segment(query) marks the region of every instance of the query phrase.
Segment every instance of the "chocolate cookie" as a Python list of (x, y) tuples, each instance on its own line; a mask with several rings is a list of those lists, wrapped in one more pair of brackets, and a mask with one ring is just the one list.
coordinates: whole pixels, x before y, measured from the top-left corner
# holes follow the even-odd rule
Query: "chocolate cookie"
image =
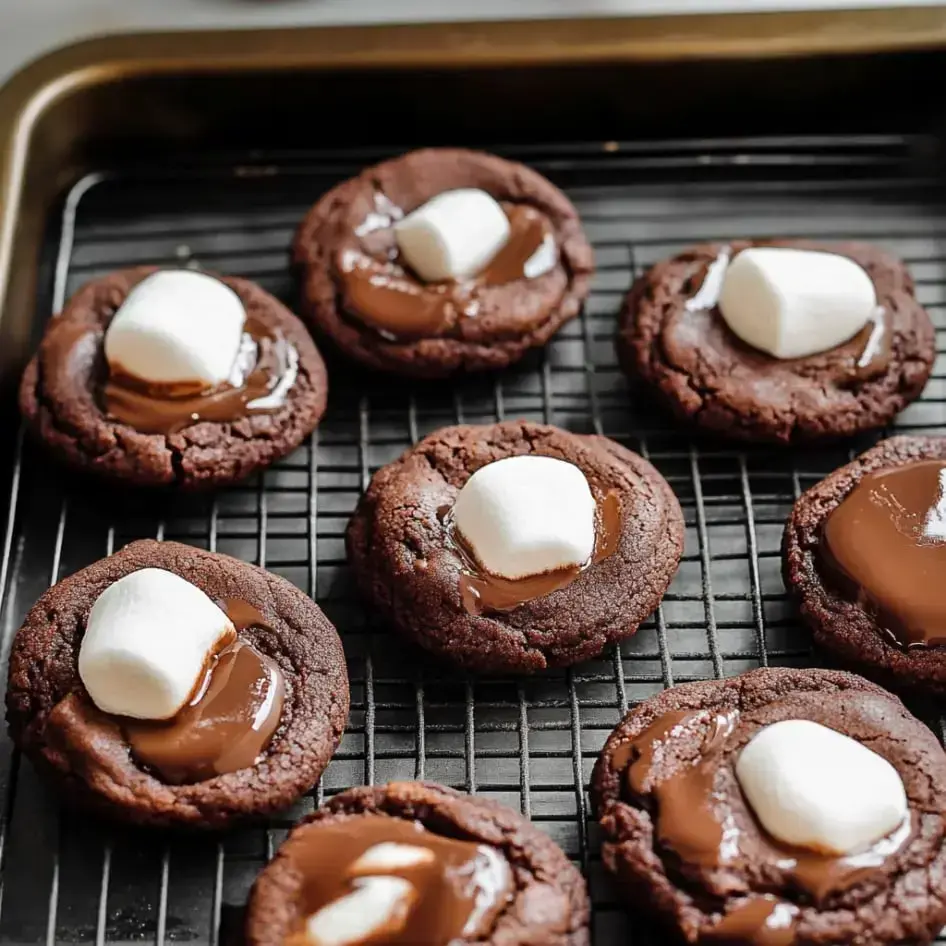
[[(295, 449), (316, 426), (325, 410), (328, 380), (322, 358), (301, 322), (275, 298), (248, 280), (220, 276), (221, 281), (238, 295), (247, 313), (247, 332), (264, 338), (260, 352), (286, 364), (283, 377), (290, 385), (272, 409), (247, 413), (242, 402), (234, 415), (225, 391), (159, 403), (135, 390), (117, 389), (122, 398), (113, 398), (103, 348), (104, 334), (113, 315), (136, 285), (156, 271), (152, 266), (120, 271), (86, 284), (48, 324), (40, 348), (25, 370), (20, 389), (20, 407), (36, 437), (59, 457), (74, 466), (123, 483), (145, 486), (173, 485), (185, 489), (214, 487), (240, 480)], [(177, 413), (165, 415), (164, 407), (173, 404)], [(186, 414), (177, 417), (182, 404)]]
[[(651, 698), (630, 712), (608, 738), (592, 776), (592, 794), (603, 833), (603, 859), (631, 906), (653, 915), (689, 943), (736, 943), (777, 945), (929, 943), (946, 920), (946, 756), (933, 734), (891, 695), (855, 675), (822, 670), (760, 669), (735, 678), (681, 685)], [(783, 844), (763, 828), (741, 788), (736, 764), (748, 743), (766, 727), (788, 720), (808, 720), (850, 737), (892, 765), (904, 787), (906, 815), (897, 829), (860, 852), (842, 856)], [(785, 797), (785, 784), (768, 798)]]
[[(301, 273), (304, 316), (347, 354), (370, 367), (418, 377), (443, 377), (457, 372), (502, 368), (518, 360), (530, 349), (544, 344), (567, 321), (576, 316), (588, 292), (594, 257), (575, 210), (565, 195), (541, 175), (518, 163), (487, 154), (459, 149), (419, 150), (368, 169), (325, 194), (304, 218), (294, 241), (293, 258)], [(398, 253), (393, 224), (440, 193), (465, 188), (484, 190), (503, 206), (513, 231), (507, 246), (486, 270), (468, 281), (425, 283), (404, 266)], [(551, 268), (527, 279), (525, 262), (546, 238), (558, 252)]]
[[(10, 735), (40, 770), (57, 784), (66, 798), (111, 816), (146, 825), (222, 828), (237, 819), (268, 814), (289, 805), (316, 783), (339, 741), (348, 717), (349, 695), (345, 659), (337, 632), (314, 602), (284, 579), (236, 559), (172, 542), (142, 540), (66, 578), (48, 590), (31, 610), (12, 643), (6, 703)], [(253, 732), (236, 732), (225, 719), (218, 728), (211, 709), (206, 712), (202, 735), (187, 717), (194, 707), (199, 711), (213, 695), (226, 652), (222, 653), (205, 690), (168, 724), (147, 723), (103, 713), (94, 705), (78, 675), (79, 652), (91, 608), (105, 589), (131, 573), (148, 568), (162, 569), (183, 578), (222, 604), (239, 632), (235, 645), (257, 655), (281, 680), (282, 711), (266, 746), (252, 743), (245, 767), (234, 770), (243, 739)], [(199, 758), (208, 747), (230, 756)], [(247, 671), (245, 667), (232, 670), (234, 680)], [(149, 760), (148, 768), (139, 762), (139, 753)], [(218, 745), (206, 742), (219, 734)]]
[[(522, 422), (507, 422), (495, 425), (448, 427), (433, 433), (376, 473), (349, 523), (347, 538), (349, 559), (364, 596), (410, 639), (463, 667), (491, 673), (526, 673), (575, 663), (598, 655), (605, 647), (632, 635), (657, 605), (674, 575), (682, 553), (684, 525), (680, 507), (668, 484), (649, 462), (604, 437), (576, 435), (554, 427)], [(605, 517), (611, 548), (600, 554), (584, 569), (536, 576), (536, 584), (502, 583), (480, 573), (454, 538), (448, 518), (459, 491), (477, 469), (504, 458), (529, 454), (557, 458), (578, 466), (598, 496), (598, 507), (611, 505)]]
[[(904, 263), (873, 246), (857, 243), (822, 244), (810, 241), (782, 240), (700, 245), (656, 265), (636, 281), (624, 303), (620, 318), (617, 346), (621, 365), (629, 375), (641, 377), (677, 415), (702, 427), (742, 439), (791, 443), (843, 436), (885, 425), (921, 392), (931, 372), (935, 354), (935, 334), (929, 316), (915, 298), (913, 281)], [(699, 306), (691, 304), (705, 282), (709, 268), (727, 249), (733, 256), (748, 247), (762, 245), (812, 250), (842, 254), (860, 265), (873, 280), (887, 335), (882, 356), (862, 362), (870, 327), (837, 348), (807, 357), (779, 360), (742, 342), (727, 326), (713, 300)]]
[[(299, 823), (255, 883), (248, 905), (247, 946), (277, 946), (289, 942), (304, 942), (305, 919), (330, 904), (336, 905), (355, 888), (371, 896), (370, 884), (380, 875), (406, 890), (407, 913), (393, 915), (387, 928), (370, 937), (370, 942), (435, 946), (527, 946), (586, 946), (589, 942), (589, 902), (583, 877), (551, 839), (515, 812), (492, 801), (466, 795), (433, 783), (394, 782), (382, 787), (351, 788)], [(383, 848), (406, 844), (412, 856), (400, 865), (371, 864), (365, 854), (381, 855)], [(353, 913), (365, 917), (365, 904), (350, 900)], [(345, 942), (368, 942), (365, 934)]]
[(848, 666), (897, 689), (919, 688), (946, 693), (946, 609), (943, 605), (941, 580), (946, 571), (946, 548), (943, 544), (943, 481), (940, 471), (946, 469), (946, 438), (900, 436), (881, 442), (804, 493), (797, 501), (786, 526), (783, 541), (783, 575), (786, 586), (795, 596), (816, 643)]

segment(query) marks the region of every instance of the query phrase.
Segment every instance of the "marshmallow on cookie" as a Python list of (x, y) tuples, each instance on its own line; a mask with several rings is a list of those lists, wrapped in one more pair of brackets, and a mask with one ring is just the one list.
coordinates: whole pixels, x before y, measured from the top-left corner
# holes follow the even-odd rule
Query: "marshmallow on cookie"
[(223, 610), (201, 590), (177, 574), (151, 566), (131, 573), (108, 586), (97, 598), (89, 614), (78, 657), (78, 674), (96, 707), (107, 713), (147, 720), (167, 720), (175, 716), (194, 697), (214, 656), (237, 637), (235, 627)]
[(465, 279), (476, 275), (489, 263), (508, 241), (510, 233), (509, 221), (501, 206), (490, 194), (478, 189), (464, 188), (441, 193), (399, 221), (394, 228), (399, 251), (413, 270), (427, 282)]
[(378, 941), (378, 937), (390, 937), (402, 932), (417, 898), (417, 891), (409, 881), (398, 876), (382, 875), (364, 877), (355, 881), (350, 892), (325, 906), (306, 920), (305, 937), (309, 946), (356, 946)]
[(584, 473), (576, 465), (555, 458), (535, 455), (523, 455), (498, 460), (477, 470), (458, 493), (453, 510), (453, 521), (458, 532), (485, 571), (507, 579), (518, 579), (566, 568), (583, 567), (592, 559), (595, 546), (596, 503)]
[[(394, 224), (394, 231), (399, 252), (408, 265), (426, 282), (461, 281), (471, 279), (481, 274), (509, 243), (513, 235), (513, 226), (503, 207), (487, 192), (471, 187), (442, 192)], [(554, 236), (547, 232), (530, 257), (522, 262), (522, 275), (529, 280), (552, 270), (558, 258)]]
[(187, 270), (167, 270), (153, 273), (137, 284), (129, 293), (110, 321), (104, 340), (104, 351), (110, 369), (155, 385), (178, 385), (196, 391), (211, 389), (231, 379), (242, 344), (246, 313), (239, 296), (221, 281), (205, 274)]
[(827, 351), (851, 339), (875, 318), (878, 305), (874, 284), (867, 272), (848, 257), (827, 252), (775, 246), (749, 247), (738, 253), (725, 270), (718, 298), (719, 311), (730, 329), (744, 342), (779, 359), (801, 358)]
[(739, 785), (756, 816), (768, 833), (782, 843), (842, 857), (864, 851), (899, 828), (909, 815), (904, 785), (896, 769), (885, 759), (853, 738), (809, 720), (785, 720), (762, 728), (743, 749), (734, 767)]

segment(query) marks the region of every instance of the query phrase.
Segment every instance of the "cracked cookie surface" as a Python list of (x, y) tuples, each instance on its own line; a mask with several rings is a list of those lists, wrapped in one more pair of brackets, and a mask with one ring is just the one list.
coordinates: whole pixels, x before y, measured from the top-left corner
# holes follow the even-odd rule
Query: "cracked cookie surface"
[[(348, 556), (361, 590), (377, 610), (413, 641), (464, 668), (491, 673), (523, 673), (572, 664), (599, 654), (607, 646), (632, 635), (657, 606), (676, 571), (682, 553), (684, 530), (682, 513), (672, 490), (657, 470), (644, 459), (607, 438), (574, 434), (554, 427), (524, 422), (506, 422), (493, 425), (448, 427), (432, 433), (376, 474), (351, 519), (347, 534)], [(497, 459), (524, 454), (551, 456), (576, 464), (591, 482), (618, 493), (621, 511), (621, 533), (614, 553), (588, 566), (567, 586), (500, 613), (471, 614), (462, 603), (459, 579), (464, 564), (441, 520), (443, 508), (451, 508), (458, 492), (475, 470)]]
[[(515, 888), (512, 899), (498, 916), (487, 935), (453, 940), (455, 946), (583, 946), (590, 943), (588, 926), (590, 906), (584, 878), (558, 846), (544, 833), (511, 809), (484, 798), (469, 796), (437, 784), (421, 782), (392, 782), (384, 786), (356, 788), (341, 793), (297, 825), (290, 838), (305, 832), (317, 832), (319, 825), (339, 824), (365, 813), (418, 822), (432, 832), (493, 847), (502, 853), (511, 866)], [(301, 921), (297, 900), (302, 878), (285, 845), (258, 877), (250, 896), (247, 915), (246, 939), (248, 946), (281, 946)]]
[[(298, 352), (298, 374), (284, 405), (270, 413), (256, 413), (232, 422), (198, 421), (173, 434), (145, 434), (103, 413), (97, 394), (107, 372), (102, 343), (110, 319), (135, 285), (155, 271), (156, 267), (141, 267), (113, 273), (84, 285), (49, 323), (36, 354), (26, 367), (20, 387), (20, 407), (34, 435), (58, 457), (73, 466), (119, 482), (141, 486), (175, 486), (185, 489), (210, 488), (241, 480), (295, 449), (318, 424), (326, 406), (327, 378), (324, 362), (302, 323), (274, 297), (250, 281), (234, 277), (217, 277), (239, 296), (249, 315), (281, 332)], [(69, 358), (58, 358), (56, 339), (78, 336), (78, 342), (67, 347)]]
[[(265, 815), (287, 807), (316, 783), (340, 740), (348, 716), (349, 690), (345, 657), (335, 628), (310, 598), (283, 578), (236, 559), (173, 542), (140, 540), (57, 583), (44, 594), (28, 614), (12, 645), (6, 703), (10, 735), (39, 769), (60, 788), (65, 798), (101, 813), (143, 825), (221, 828), (236, 820)], [(157, 779), (135, 762), (117, 727), (114, 739), (90, 738), (82, 725), (59, 725), (49, 717), (66, 697), (85, 694), (77, 669), (79, 648), (89, 612), (98, 595), (121, 577), (145, 567), (163, 568), (184, 578), (215, 599), (238, 598), (259, 610), (270, 626), (242, 629), (240, 635), (277, 663), (285, 676), (287, 689), (281, 722), (257, 765), (190, 784), (171, 785)]]
[[(753, 942), (769, 944), (882, 946), (894, 943), (930, 943), (946, 920), (946, 754), (933, 734), (891, 694), (855, 675), (832, 670), (759, 669), (735, 678), (680, 685), (651, 698), (631, 711), (608, 738), (592, 775), (591, 794), (603, 833), (602, 858), (631, 905), (656, 917), (688, 943)], [(807, 719), (835, 729), (863, 743), (892, 764), (904, 783), (911, 819), (909, 838), (877, 867), (852, 876), (817, 903), (799, 887), (792, 873), (794, 862), (769, 857), (761, 826), (749, 810), (734, 774), (734, 764), (742, 748), (764, 726), (786, 719)], [(664, 847), (656, 833), (654, 793), (658, 785), (706, 750), (707, 725), (675, 729), (664, 739), (641, 795), (632, 793), (626, 771), (633, 759), (630, 744), (661, 717), (680, 712), (704, 713), (709, 720), (738, 712), (738, 718), (713, 759), (713, 810), (730, 833), (727, 845), (735, 847), (721, 863), (689, 863)], [(769, 938), (724, 939), (715, 928), (749, 899), (762, 897), (778, 898), (792, 915), (791, 938)]]
[(879, 623), (860, 603), (842, 594), (836, 582), (824, 581), (818, 561), (818, 551), (825, 521), (866, 474), (925, 460), (946, 460), (946, 437), (897, 436), (881, 442), (806, 491), (796, 502), (786, 525), (782, 543), (784, 584), (798, 602), (802, 616), (811, 629), (816, 644), (842, 664), (899, 691), (924, 690), (946, 696), (946, 646), (900, 648)]
[[(655, 265), (636, 281), (623, 304), (616, 344), (621, 365), (630, 376), (642, 378), (677, 415), (701, 427), (741, 439), (790, 443), (845, 436), (883, 426), (920, 394), (930, 374), (935, 356), (935, 333), (930, 318), (916, 298), (912, 279), (904, 263), (876, 247), (861, 243), (824, 244), (800, 239), (701, 245)], [(727, 247), (734, 254), (752, 245), (779, 246), (836, 253), (849, 257), (866, 271), (874, 283), (879, 305), (885, 308), (891, 355), (883, 371), (872, 378), (857, 378), (851, 369), (859, 354), (856, 339), (821, 354), (782, 361), (750, 347), (731, 332), (715, 307), (690, 311), (686, 305), (699, 290), (708, 268)]]
[[(577, 316), (588, 292), (594, 257), (575, 208), (565, 195), (546, 178), (522, 164), (484, 153), (462, 149), (436, 148), (415, 151), (371, 167), (327, 192), (309, 211), (299, 227), (293, 246), (293, 260), (300, 274), (303, 315), (346, 354), (369, 367), (405, 375), (428, 378), (443, 377), (459, 372), (500, 369), (518, 360), (531, 349), (545, 344), (564, 323)], [(378, 226), (377, 194), (406, 215), (442, 192), (462, 188), (480, 188), (500, 202), (533, 207), (547, 218), (558, 249), (558, 261), (550, 271), (530, 279), (517, 279), (479, 294), (475, 317), (461, 319), (448, 331), (437, 336), (408, 340), (386, 336), (347, 312), (335, 258), (347, 247), (379, 260), (388, 260), (395, 243), (390, 221)]]

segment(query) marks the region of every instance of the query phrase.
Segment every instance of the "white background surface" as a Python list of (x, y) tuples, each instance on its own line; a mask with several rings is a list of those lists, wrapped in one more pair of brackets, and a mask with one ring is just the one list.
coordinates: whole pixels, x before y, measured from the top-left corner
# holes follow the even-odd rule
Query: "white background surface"
[(0, 81), (28, 61), (49, 50), (74, 40), (112, 32), (225, 27), (251, 27), (412, 21), (546, 17), (638, 15), (661, 13), (859, 8), (915, 5), (936, 6), (935, 0), (787, 0), (0, 0)]

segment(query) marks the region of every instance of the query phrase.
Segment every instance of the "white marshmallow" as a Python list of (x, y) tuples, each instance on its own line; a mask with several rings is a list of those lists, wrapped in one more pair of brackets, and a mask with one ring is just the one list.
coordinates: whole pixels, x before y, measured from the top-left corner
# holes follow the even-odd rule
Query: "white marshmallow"
[(849, 258), (836, 254), (781, 247), (754, 247), (741, 251), (726, 268), (719, 299), (719, 309), (729, 328), (746, 343), (780, 359), (799, 358), (826, 351), (848, 341), (876, 316), (877, 298), (873, 283), (867, 272)]
[(428, 848), (394, 842), (384, 842), (373, 846), (363, 853), (349, 868), (349, 875), (357, 876), (415, 867), (433, 862), (435, 858), (434, 852)]
[(228, 380), (234, 368), (240, 347), (246, 314), (238, 295), (219, 280), (201, 273), (184, 270), (168, 270), (154, 273), (136, 285), (113, 316), (105, 335), (104, 350), (109, 365), (148, 382), (161, 384), (190, 383), (209, 388)]
[(176, 574), (157, 568), (145, 568), (128, 574), (105, 589), (91, 607), (79, 652), (78, 673), (94, 703), (105, 712), (142, 719), (167, 719), (173, 717), (188, 701), (203, 676), (209, 656), (223, 638), (235, 635), (235, 628), (227, 616), (204, 592)]
[(756, 734), (740, 754), (735, 768), (740, 787), (765, 830), (784, 843), (838, 855), (850, 854), (863, 850), (894, 831), (905, 820), (908, 810), (904, 786), (895, 768), (886, 760), (852, 738), (808, 720), (788, 720), (769, 725)]
[(454, 523), (461, 536), (471, 547), (479, 563), (488, 572), (512, 580), (561, 568), (586, 564), (593, 555), (595, 540), (595, 501), (586, 478), (578, 466), (552, 457), (524, 455), (499, 460), (477, 470), (458, 493), (453, 510)]
[(403, 929), (416, 898), (416, 891), (408, 881), (399, 877), (378, 876), (360, 879), (350, 893), (330, 903), (306, 920), (306, 937), (311, 946), (348, 946), (362, 943), (369, 938), (381, 933), (392, 935)]
[(508, 218), (499, 203), (485, 191), (467, 188), (442, 192), (395, 224), (395, 234), (400, 252), (415, 272), (428, 282), (468, 278), (480, 272), (507, 242), (510, 232)]

